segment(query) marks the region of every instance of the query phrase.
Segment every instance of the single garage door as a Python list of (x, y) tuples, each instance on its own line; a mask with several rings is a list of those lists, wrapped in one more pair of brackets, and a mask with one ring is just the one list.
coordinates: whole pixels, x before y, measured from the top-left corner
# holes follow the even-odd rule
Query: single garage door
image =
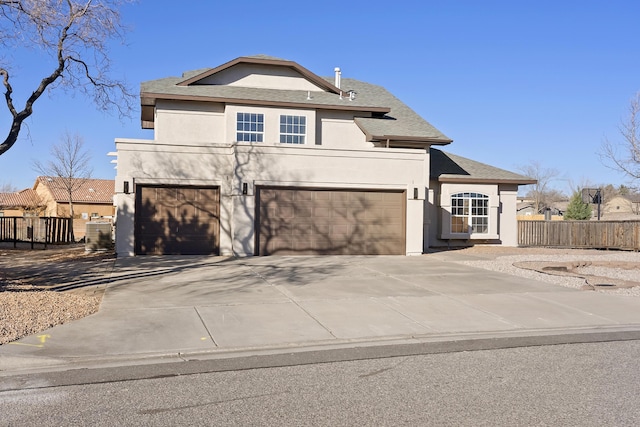
[(153, 254), (160, 255), (165, 254), (206, 255), (219, 253), (219, 236), (220, 232), (219, 217), (220, 206), (219, 188), (152, 186), (142, 186), (138, 185), (136, 189), (135, 246), (136, 254)]
[(257, 245), (259, 255), (294, 254), (405, 254), (405, 213), (406, 197), (404, 191), (312, 189), (263, 187), (258, 189), (257, 214)]

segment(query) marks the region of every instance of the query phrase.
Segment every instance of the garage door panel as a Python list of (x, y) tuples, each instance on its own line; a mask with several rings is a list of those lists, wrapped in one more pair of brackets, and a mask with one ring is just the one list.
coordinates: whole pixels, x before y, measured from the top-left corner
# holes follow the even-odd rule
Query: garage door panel
[(216, 254), (219, 250), (219, 188), (137, 186), (136, 193), (135, 245), (137, 254)]
[(331, 200), (335, 203), (338, 204), (342, 203), (343, 204), (347, 204), (343, 202), (348, 202), (357, 197), (358, 192), (331, 192), (330, 195)]
[(303, 202), (307, 201), (308, 202), (312, 201), (314, 197), (314, 193), (311, 191), (293, 191), (292, 194), (292, 199), (297, 203)]
[(284, 206), (279, 206), (270, 210), (276, 217), (285, 219), (292, 218), (295, 216), (293, 206), (291, 205), (282, 205)]
[(312, 218), (312, 214), (313, 208), (311, 204), (302, 204), (304, 202), (301, 202), (301, 204), (294, 207), (293, 212), (293, 216), (296, 218)]
[(315, 206), (312, 213), (313, 217), (320, 220), (326, 221), (330, 221), (331, 217), (331, 213), (332, 213), (330, 208), (326, 206)]
[(404, 222), (405, 218), (405, 192), (336, 190), (317, 190), (286, 188), (258, 188), (257, 247), (258, 253), (263, 255), (276, 254), (405, 254)]
[(296, 224), (296, 225), (293, 229), (291, 235), (294, 236), (310, 236), (316, 234), (317, 230), (315, 228), (313, 224), (308, 223), (305, 223), (301, 224)]
[(284, 202), (288, 202), (290, 203), (294, 201), (294, 194), (291, 192), (276, 192), (274, 191), (268, 196), (272, 199), (276, 201), (281, 203)]
[(332, 198), (333, 194), (330, 192), (324, 191), (320, 191), (322, 192), (315, 192), (314, 195), (314, 199), (318, 201), (329, 202)]

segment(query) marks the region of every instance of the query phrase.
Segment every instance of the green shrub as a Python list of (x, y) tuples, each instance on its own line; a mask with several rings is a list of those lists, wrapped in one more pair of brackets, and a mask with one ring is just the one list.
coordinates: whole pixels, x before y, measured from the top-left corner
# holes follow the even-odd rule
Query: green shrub
[(590, 205), (582, 201), (581, 192), (575, 192), (570, 201), (564, 214), (564, 220), (587, 220), (591, 218), (592, 214), (592, 210)]

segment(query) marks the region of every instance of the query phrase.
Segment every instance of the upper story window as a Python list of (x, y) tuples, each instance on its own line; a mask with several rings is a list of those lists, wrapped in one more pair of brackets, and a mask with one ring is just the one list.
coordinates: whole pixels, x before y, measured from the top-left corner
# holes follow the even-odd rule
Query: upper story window
[(280, 143), (301, 144), (305, 144), (306, 130), (306, 116), (282, 115), (280, 117)]
[(451, 233), (472, 233), (487, 234), (489, 226), (489, 196), (479, 193), (459, 193), (451, 195)]
[(255, 113), (245, 113), (237, 112), (237, 129), (236, 140), (239, 142), (263, 142), (264, 128), (264, 115)]

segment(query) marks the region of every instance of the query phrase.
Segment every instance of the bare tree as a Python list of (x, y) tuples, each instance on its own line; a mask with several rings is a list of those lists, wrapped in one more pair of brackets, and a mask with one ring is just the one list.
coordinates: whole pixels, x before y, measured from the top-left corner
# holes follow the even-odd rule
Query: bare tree
[(518, 167), (518, 170), (525, 175), (536, 180), (537, 182), (528, 186), (529, 188), (527, 195), (533, 198), (534, 202), (534, 208), (537, 214), (545, 207), (549, 207), (551, 203), (555, 201), (556, 198), (560, 197), (558, 191), (550, 189), (550, 182), (559, 175), (559, 171), (552, 168), (545, 168), (538, 161), (532, 160), (527, 164)]
[(13, 185), (9, 182), (10, 183), (6, 183), (0, 184), (0, 193), (12, 193), (18, 191), (18, 189)]
[(628, 116), (620, 122), (618, 128), (622, 138), (616, 141), (611, 141), (606, 137), (601, 148), (600, 156), (606, 166), (623, 173), (629, 177), (633, 181), (640, 180), (640, 91), (630, 101), (628, 109)]
[(70, 218), (74, 218), (73, 198), (73, 194), (85, 184), (91, 178), (92, 170), (89, 163), (91, 159), (90, 155), (84, 148), (84, 142), (83, 138), (76, 134), (72, 135), (67, 132), (62, 137), (60, 143), (51, 147), (51, 155), (52, 159), (44, 164), (38, 161), (34, 161), (34, 169), (43, 175), (52, 178), (52, 186), (64, 191), (68, 198)]
[(114, 38), (123, 40), (125, 29), (120, 20), (119, 7), (134, 0), (0, 0), (0, 44), (5, 52), (38, 49), (53, 57), (49, 74), (45, 75), (20, 108), (13, 99), (13, 88), (7, 59), (0, 57), (0, 75), (4, 89), (4, 98), (11, 117), (11, 123), (7, 136), (0, 145), (0, 155), (10, 149), (17, 140), (24, 121), (32, 114), (34, 104), (46, 90), (61, 86), (77, 90), (92, 98), (100, 109), (107, 110), (115, 107), (121, 115), (126, 115), (131, 111), (134, 98), (123, 81), (109, 77), (111, 65), (107, 43)]

